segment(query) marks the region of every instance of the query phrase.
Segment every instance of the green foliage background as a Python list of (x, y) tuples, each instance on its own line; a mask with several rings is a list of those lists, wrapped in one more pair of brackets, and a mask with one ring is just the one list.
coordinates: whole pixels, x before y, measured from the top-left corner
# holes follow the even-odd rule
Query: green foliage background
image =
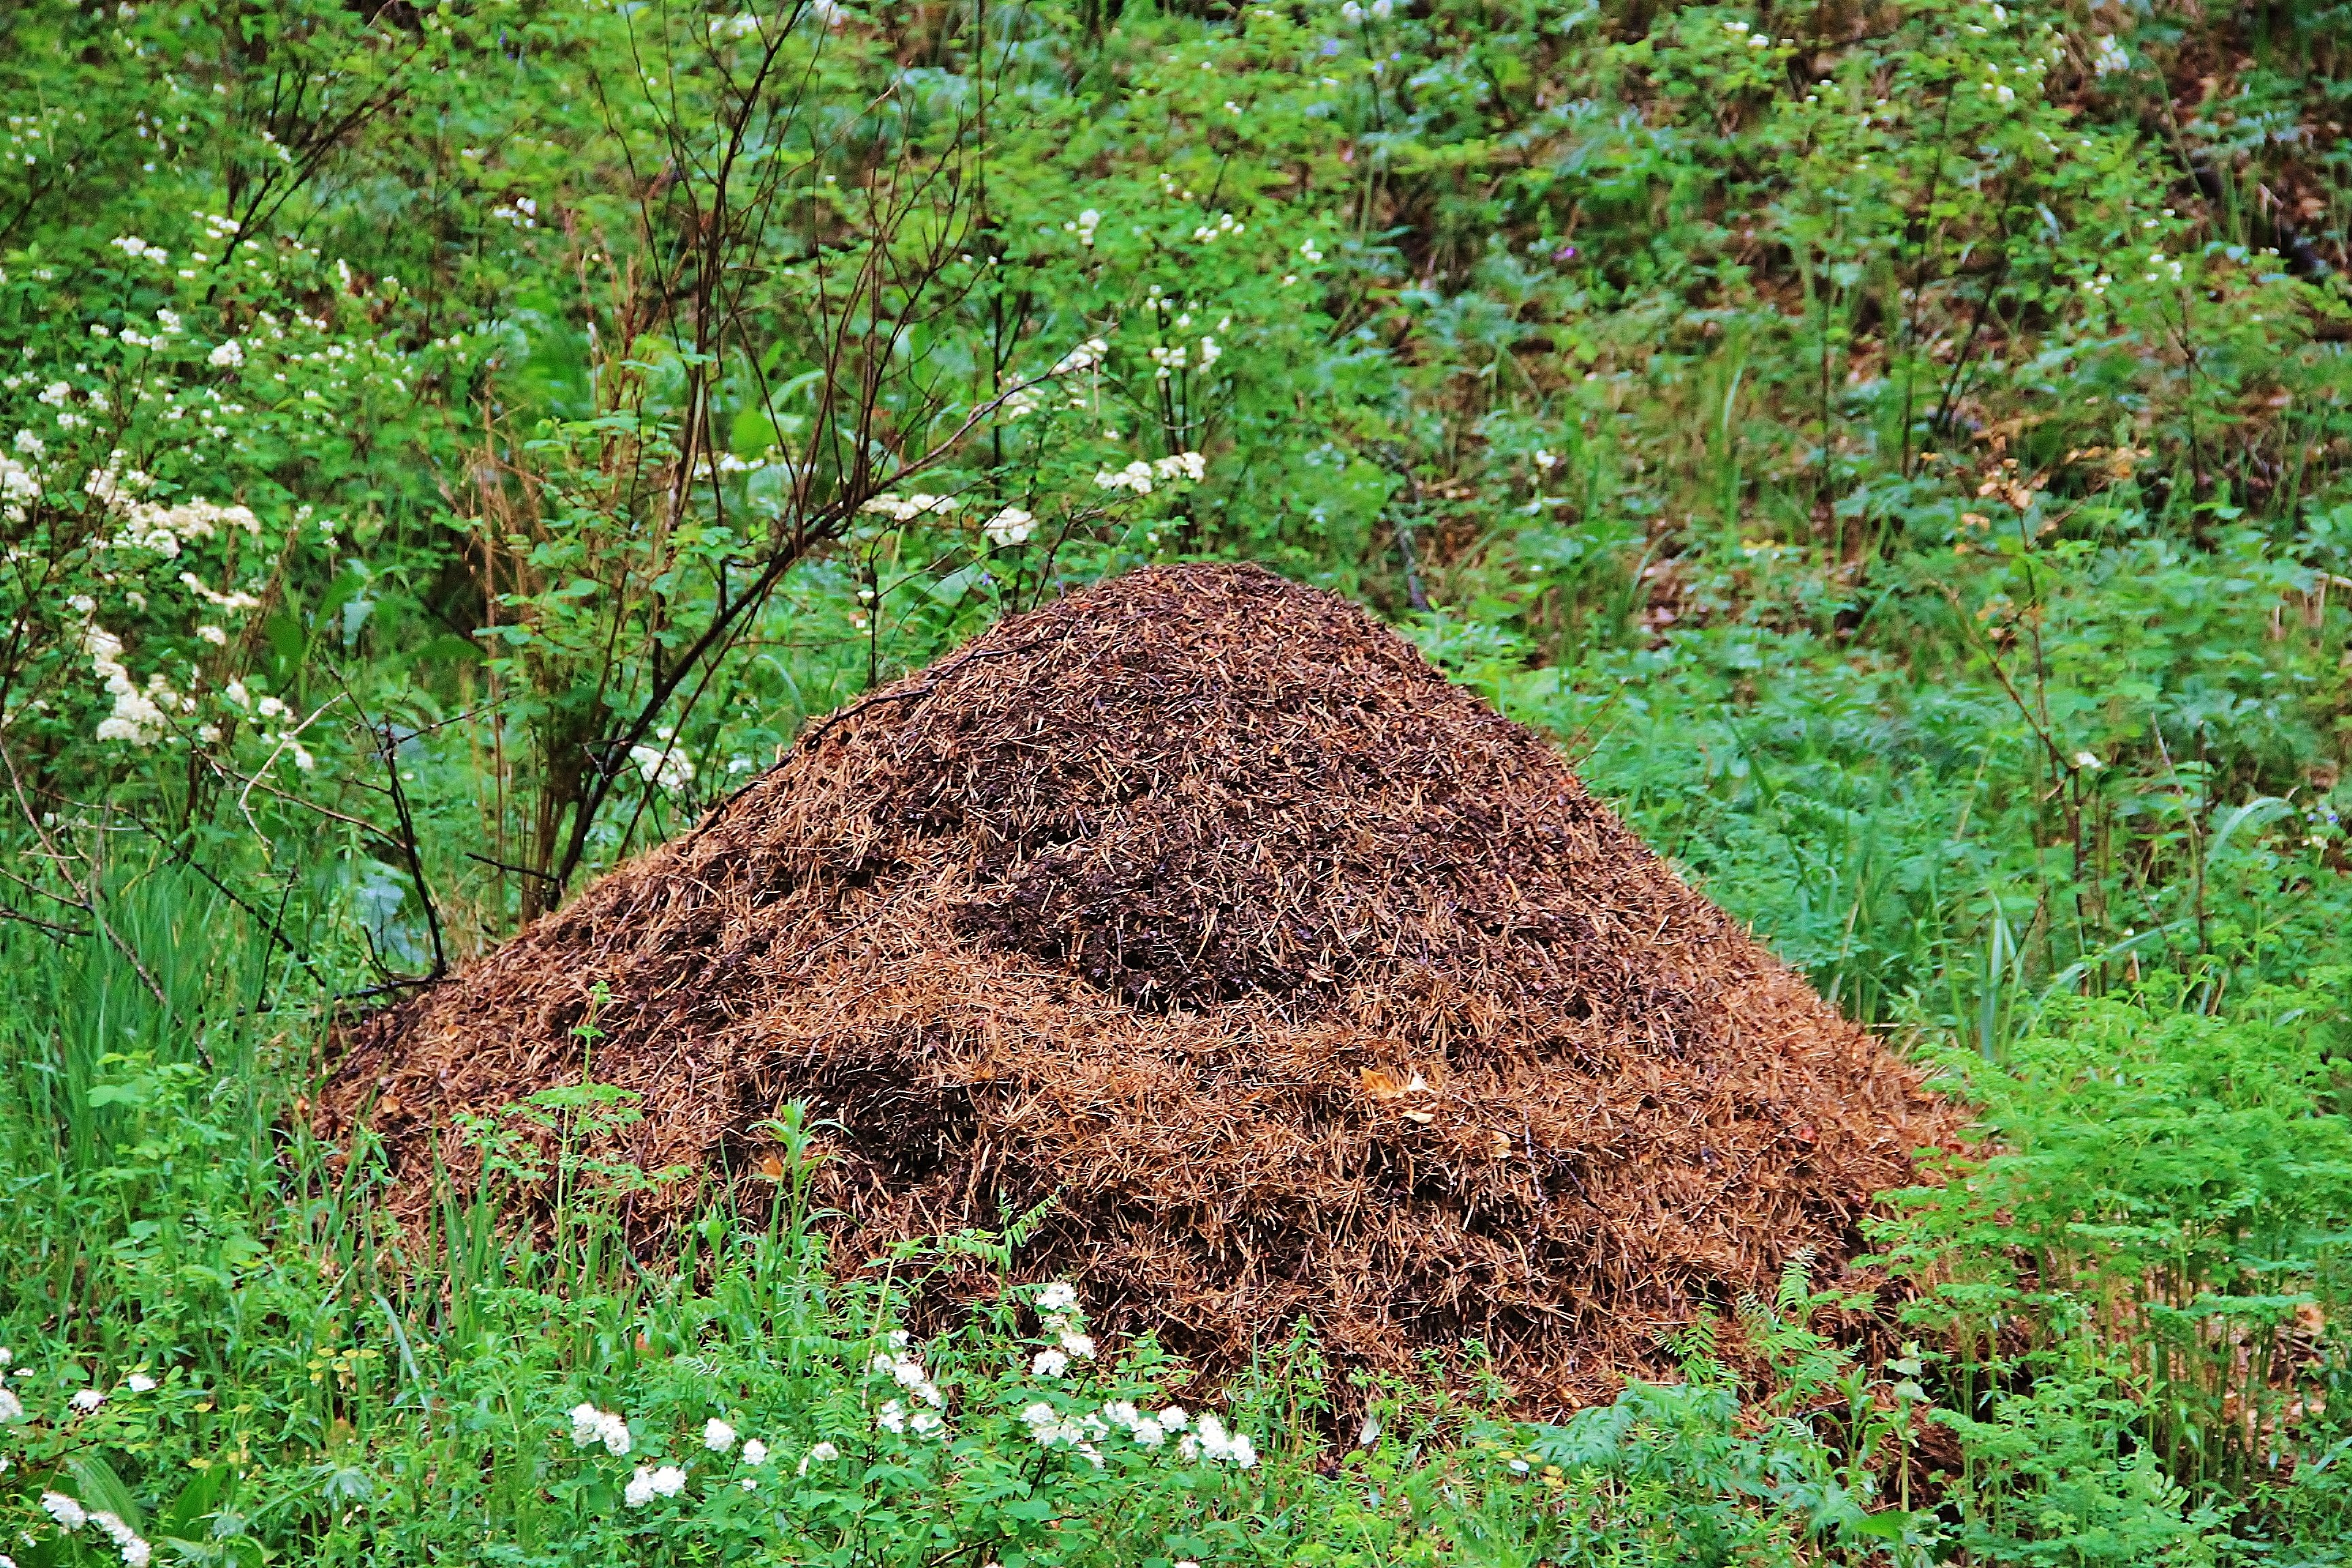
[[(2342, 6), (1914, 3), (1744, 7), (1507, 1), (834, 5), (19, 1), (0, 16), (0, 1551), (23, 1564), (135, 1557), (99, 1524), (61, 1531), (45, 1491), (106, 1511), (165, 1561), (1057, 1563), (2343, 1561), (2352, 1534), (2346, 833), (2352, 429)], [(1511, 1423), (1482, 1385), (1326, 1387), (1307, 1340), (1270, 1354), (1226, 1410), (1261, 1451), (1250, 1468), (1113, 1444), (1101, 1468), (1023, 1416), (1193, 1394), (1148, 1344), (1045, 1375), (1049, 1326), (1015, 1302), (924, 1350), (948, 1397), (945, 1437), (877, 1426), (902, 1291), (940, 1256), (998, 1256), (1018, 1237), (952, 1237), (880, 1279), (835, 1268), (801, 1213), (767, 1234), (734, 1223), (719, 1184), (685, 1268), (648, 1271), (611, 1246), (609, 1205), (656, 1172), (499, 1169), (570, 1194), (552, 1237), (502, 1234), (493, 1190), (453, 1194), (422, 1258), (379, 1215), (371, 1151), (315, 1148), (296, 1130), (330, 1013), (457, 963), (738, 786), (816, 716), (1040, 597), (1149, 560), (1248, 557), (1367, 602), (1511, 715), (1550, 729), (1643, 834), (1834, 997), (1983, 1108), (1981, 1146), (1892, 1200), (1878, 1238), (1906, 1306), (1861, 1304), (1808, 1277), (1677, 1340), (1687, 1377), (1547, 1426)], [(570, 1141), (627, 1105), (588, 1092), (518, 1110)], [(626, 1458), (563, 1436), (582, 1399), (629, 1418)], [(772, 1447), (766, 1469), (698, 1443), (713, 1415)], [(1868, 1314), (1906, 1348), (1879, 1363), (1832, 1331)], [(633, 1506), (632, 1471), (673, 1461), (685, 1491)]]

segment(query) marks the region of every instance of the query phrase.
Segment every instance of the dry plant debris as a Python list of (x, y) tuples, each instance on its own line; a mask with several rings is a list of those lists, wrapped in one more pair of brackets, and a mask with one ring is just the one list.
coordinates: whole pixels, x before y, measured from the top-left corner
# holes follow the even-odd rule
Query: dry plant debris
[[(1304, 1316), (1337, 1364), (1402, 1370), (1480, 1340), (1530, 1407), (1559, 1409), (1659, 1363), (1658, 1331), (1772, 1280), (1795, 1247), (1849, 1257), (1874, 1193), (1908, 1179), (1912, 1150), (1948, 1136), (1952, 1115), (1903, 1067), (1675, 875), (1581, 786), (1553, 745), (1445, 681), (1405, 642), (1344, 601), (1246, 565), (1139, 570), (1003, 623), (966, 649), (814, 727), (793, 754), (681, 838), (620, 868), (449, 981), (351, 1029), (320, 1114), (332, 1132), (365, 1120), (387, 1140), (401, 1204), (421, 1214), (436, 1162), (471, 1168), (452, 1121), (579, 1078), (578, 1023), (603, 982), (594, 1077), (641, 1094), (645, 1114), (614, 1153), (733, 1179), (772, 1162), (754, 1128), (792, 1098), (838, 1121), (821, 1189), (842, 1258), (855, 1263), (903, 1238), (1000, 1224), (1051, 1196), (1057, 1206), (1017, 1261), (1020, 1277), (1077, 1279), (1104, 1327), (1158, 1335), (1212, 1373), (1233, 1370)], [(634, 1200), (633, 1231), (651, 1245), (697, 1200), (692, 1183)]]

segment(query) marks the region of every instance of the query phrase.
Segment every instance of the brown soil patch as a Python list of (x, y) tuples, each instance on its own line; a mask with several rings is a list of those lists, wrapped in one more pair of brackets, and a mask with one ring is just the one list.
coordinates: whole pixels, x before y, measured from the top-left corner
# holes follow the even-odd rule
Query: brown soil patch
[[(900, 1238), (996, 1225), (1055, 1194), (1059, 1205), (1016, 1265), (1023, 1279), (1074, 1278), (1100, 1326), (1160, 1339), (1215, 1373), (1308, 1317), (1337, 1363), (1402, 1370), (1478, 1339), (1534, 1408), (1583, 1402), (1661, 1360), (1653, 1336), (1705, 1304), (1763, 1290), (1795, 1247), (1846, 1257), (1873, 1194), (1910, 1177), (1909, 1151), (1947, 1134), (1950, 1116), (1906, 1071), (1674, 874), (1584, 790), (1551, 744), (1442, 679), (1412, 647), (1355, 607), (1252, 566), (1141, 570), (1003, 624), (965, 650), (814, 727), (795, 753), (683, 837), (622, 868), (452, 980), (357, 1026), (321, 1106), (330, 1131), (366, 1119), (387, 1138), (404, 1205), (421, 1213), (435, 1160), (470, 1168), (451, 1121), (579, 1077), (575, 1026), (596, 981), (609, 986), (594, 1074), (644, 1096), (627, 1152), (640, 1163), (736, 1173), (761, 1157), (751, 1128), (792, 1098), (842, 1123), (823, 1187), (844, 1257), (857, 1260)], [(677, 1218), (684, 1194), (633, 1216), (648, 1241)]]

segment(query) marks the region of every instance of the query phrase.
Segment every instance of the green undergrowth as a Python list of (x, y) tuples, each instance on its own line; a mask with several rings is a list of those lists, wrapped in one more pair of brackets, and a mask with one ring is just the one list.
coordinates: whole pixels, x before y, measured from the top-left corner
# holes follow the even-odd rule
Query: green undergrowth
[[(2352, 298), (2343, 6), (1887, 1), (1803, 8), (1539, 0), (956, 0), (951, 4), (18, 0), (0, 11), (0, 1562), (1139, 1563), (2342, 1563), (2352, 1537), (2346, 787), (2352, 741)], [(820, 715), (1038, 601), (1147, 562), (1254, 560), (1363, 602), (1504, 711), (1557, 734), (1597, 794), (1844, 1010), (1979, 1110), (1972, 1137), (1881, 1205), (1871, 1303), (1820, 1266), (1675, 1337), (1682, 1378), (1538, 1427), (1476, 1378), (1333, 1386), (1303, 1334), (1230, 1390), (1202, 1390), (1147, 1344), (1071, 1348), (1018, 1293), (914, 1347), (888, 1338), (927, 1269), (1000, 1265), (1018, 1237), (948, 1237), (881, 1268), (825, 1255), (805, 1215), (747, 1229), (714, 1191), (681, 1259), (634, 1260), (613, 1244), (614, 1213), (652, 1173), (539, 1157), (513, 1129), (571, 1135), (635, 1107), (593, 1085), (473, 1127), (492, 1179), (561, 1186), (551, 1235), (501, 1229), (497, 1190), (449, 1194), (420, 1235), (392, 1228), (373, 1154), (301, 1135), (330, 1012), (395, 996), (482, 950), (731, 793)], [(805, 1176), (783, 1122), (777, 1179)]]

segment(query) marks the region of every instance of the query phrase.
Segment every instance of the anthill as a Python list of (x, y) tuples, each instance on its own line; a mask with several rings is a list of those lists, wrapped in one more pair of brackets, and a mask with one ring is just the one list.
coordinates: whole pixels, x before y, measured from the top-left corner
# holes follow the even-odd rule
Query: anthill
[[(1347, 603), (1247, 565), (1144, 569), (1004, 622), (962, 651), (813, 727), (794, 753), (679, 839), (623, 867), (457, 977), (354, 1028), (321, 1109), (331, 1131), (368, 1120), (388, 1139), (404, 1204), (422, 1205), (435, 1160), (470, 1168), (452, 1120), (579, 1077), (575, 1027), (601, 982), (595, 1076), (644, 1097), (625, 1152), (647, 1168), (682, 1163), (726, 1179), (764, 1157), (753, 1127), (791, 1099), (837, 1122), (820, 1193), (845, 1259), (1056, 1203), (1016, 1269), (1079, 1280), (1096, 1321), (1227, 1371), (1304, 1316), (1339, 1363), (1398, 1368), (1477, 1339), (1534, 1408), (1584, 1399), (1658, 1362), (1657, 1331), (1770, 1281), (1794, 1248), (1846, 1256), (1873, 1194), (1909, 1176), (1908, 1152), (1946, 1133), (1949, 1116), (1904, 1068), (1675, 874), (1581, 787), (1552, 744), (1441, 679), (1408, 644)], [(633, 1211), (635, 1233), (655, 1244), (688, 1200), (682, 1185)]]

